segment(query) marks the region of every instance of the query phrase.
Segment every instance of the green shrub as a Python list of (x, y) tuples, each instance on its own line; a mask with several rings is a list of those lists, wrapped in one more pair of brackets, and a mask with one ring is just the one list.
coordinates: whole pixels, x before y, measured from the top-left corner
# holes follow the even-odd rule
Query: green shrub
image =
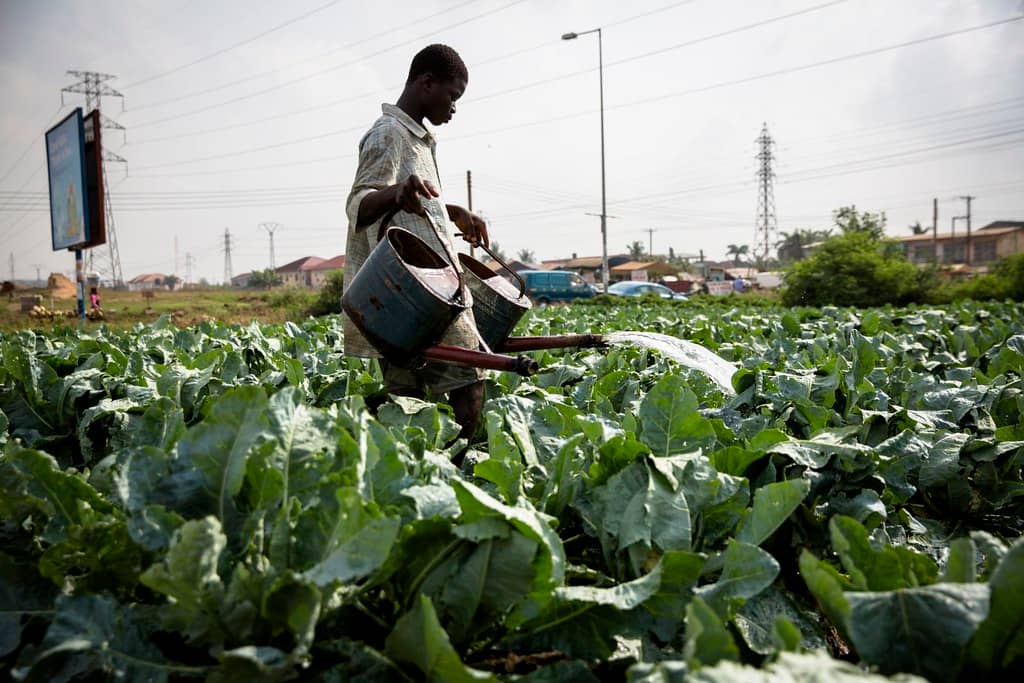
[(270, 307), (277, 308), (287, 309), (294, 312), (300, 316), (304, 315), (315, 295), (308, 290), (296, 287), (287, 287), (271, 291), (263, 295), (263, 298)]
[(319, 316), (341, 313), (341, 299), (343, 291), (344, 277), (343, 271), (337, 270), (329, 273), (327, 279), (308, 309), (308, 315)]
[(866, 307), (887, 304), (904, 304), (923, 301), (933, 276), (926, 271), (921, 271), (906, 259), (891, 242), (876, 239), (866, 231), (856, 231), (834, 237), (825, 242), (817, 253), (793, 266), (787, 273), (781, 297), (783, 304), (813, 306), (832, 305)]
[(949, 303), (955, 301), (969, 299), (980, 301), (1013, 299), (1019, 301), (1024, 300), (1024, 252), (1005, 258), (996, 265), (991, 273), (956, 282), (945, 283), (935, 289), (929, 298), (932, 303)]

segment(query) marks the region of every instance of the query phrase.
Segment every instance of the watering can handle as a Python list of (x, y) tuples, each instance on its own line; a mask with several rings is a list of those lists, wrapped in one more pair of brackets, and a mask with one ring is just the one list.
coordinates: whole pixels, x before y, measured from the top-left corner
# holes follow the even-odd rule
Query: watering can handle
[[(474, 245), (481, 248), (505, 270), (513, 276), (518, 283), (519, 287), (519, 297), (522, 298), (525, 294), (526, 284), (522, 277), (515, 271), (493, 251), (487, 245), (481, 244)], [(455, 235), (458, 237), (464, 236), (460, 233)]]

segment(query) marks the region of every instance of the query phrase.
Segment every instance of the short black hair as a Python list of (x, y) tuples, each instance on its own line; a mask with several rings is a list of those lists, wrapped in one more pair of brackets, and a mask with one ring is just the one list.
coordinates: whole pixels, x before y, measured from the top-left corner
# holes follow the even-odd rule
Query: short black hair
[(410, 83), (423, 74), (430, 73), (442, 80), (454, 80), (459, 76), (468, 82), (468, 70), (462, 59), (454, 49), (446, 45), (440, 44), (433, 44), (424, 48), (414, 56), (406, 83)]

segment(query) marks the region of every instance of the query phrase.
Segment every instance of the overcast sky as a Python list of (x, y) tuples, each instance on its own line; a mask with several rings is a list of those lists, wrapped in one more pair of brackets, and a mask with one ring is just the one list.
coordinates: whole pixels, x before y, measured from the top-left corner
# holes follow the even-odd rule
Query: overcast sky
[[(915, 221), (931, 226), (933, 197), (938, 197), (940, 232), (965, 208), (961, 195), (973, 195), (973, 226), (1001, 219), (1024, 220), (1024, 6), (1022, 0), (781, 0), (774, 2), (727, 0), (422, 0), (418, 1), (292, 0), (46, 1), (0, 0), (0, 237), (3, 278), (9, 278), (11, 254), (18, 279), (74, 268), (71, 254), (51, 251), (43, 132), (84, 100), (60, 90), (77, 82), (66, 70), (92, 70), (116, 75), (108, 84), (125, 98), (103, 98), (103, 112), (127, 130), (105, 132), (107, 147), (128, 161), (106, 164), (124, 277), (153, 272), (186, 274), (186, 257), (193, 260), (192, 278), (224, 279), (224, 229), (230, 230), (233, 274), (268, 267), (270, 239), (260, 224), (275, 222), (276, 265), (307, 255), (329, 258), (345, 250), (344, 202), (354, 174), (358, 141), (386, 103), (397, 100), (412, 56), (429, 42), (445, 42), (458, 50), (470, 68), (470, 84), (452, 122), (436, 131), (444, 198), (450, 203), (467, 204), (466, 171), (473, 171), (472, 207), (489, 220), (492, 237), (510, 257), (527, 248), (539, 259), (600, 254), (601, 182), (597, 35), (563, 42), (562, 33), (602, 27), (609, 253), (622, 253), (633, 240), (652, 241), (655, 253), (700, 251), (712, 260), (724, 258), (728, 244), (755, 244), (757, 138), (764, 122), (776, 144), (774, 197), (780, 231), (830, 227), (832, 210), (844, 205), (887, 213), (889, 234), (904, 235)], [(96, 254), (97, 266), (107, 263), (107, 249)]]

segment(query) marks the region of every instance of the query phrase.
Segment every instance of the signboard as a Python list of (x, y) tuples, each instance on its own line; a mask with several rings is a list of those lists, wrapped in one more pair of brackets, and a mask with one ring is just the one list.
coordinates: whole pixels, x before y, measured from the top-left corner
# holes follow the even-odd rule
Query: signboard
[(77, 107), (72, 113), (48, 131), (45, 135), (47, 158), (51, 222), (51, 238), (53, 250), (80, 248), (90, 239), (83, 123), (82, 111)]
[(86, 188), (88, 200), (89, 223), (89, 240), (79, 248), (87, 249), (106, 244), (105, 218), (105, 208), (102, 155), (100, 111), (94, 110), (83, 118)]
[(707, 286), (710, 294), (718, 296), (727, 295), (733, 291), (733, 281), (720, 280), (718, 281), (708, 281), (705, 283)]

